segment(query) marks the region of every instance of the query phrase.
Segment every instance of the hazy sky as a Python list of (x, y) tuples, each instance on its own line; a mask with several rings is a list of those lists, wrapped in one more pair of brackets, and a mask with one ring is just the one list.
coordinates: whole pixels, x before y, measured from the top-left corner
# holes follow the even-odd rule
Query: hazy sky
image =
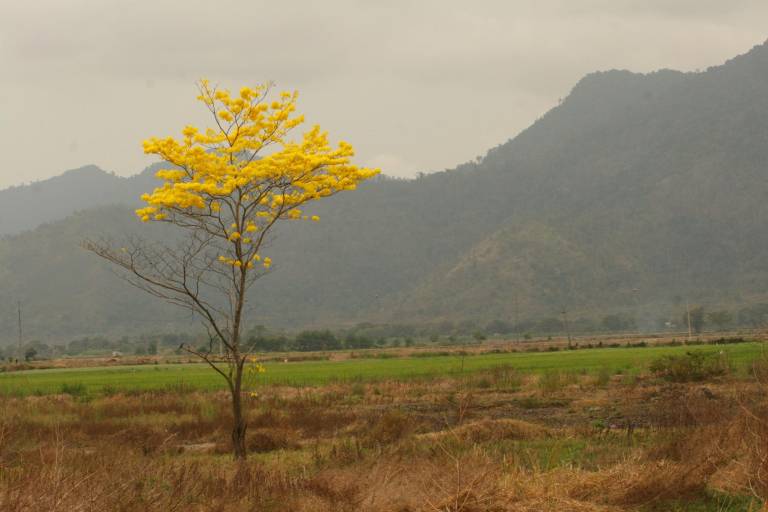
[(149, 135), (176, 135), (186, 123), (203, 123), (205, 110), (196, 100), (195, 80), (203, 76), (231, 89), (272, 79), (279, 87), (301, 91), (300, 110), (336, 137), (348, 140), (358, 149), (358, 162), (381, 167), (386, 174), (401, 176), (453, 167), (514, 136), (559, 101), (586, 72), (616, 68), (643, 72), (664, 68), (693, 70), (719, 64), (767, 39), (768, 2), (764, 0), (616, 0), (382, 1), (138, 0), (0, 0), (0, 188), (44, 178), (90, 163), (123, 175), (134, 174), (153, 161), (141, 153), (141, 141)]

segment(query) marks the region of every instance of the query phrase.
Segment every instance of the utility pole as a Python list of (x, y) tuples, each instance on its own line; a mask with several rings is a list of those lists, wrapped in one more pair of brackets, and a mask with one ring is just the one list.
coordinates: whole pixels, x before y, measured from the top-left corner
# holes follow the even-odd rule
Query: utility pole
[(691, 316), (689, 302), (686, 298), (687, 323), (688, 325), (688, 337), (687, 342), (690, 343), (692, 338)]
[(572, 339), (571, 335), (570, 330), (567, 313), (567, 309), (564, 307), (562, 312), (563, 318), (568, 340), (568, 348), (571, 349), (572, 347)]
[(632, 288), (632, 295), (634, 302), (634, 310), (633, 317), (635, 317), (635, 330), (639, 335), (640, 329), (638, 318), (639, 306), (638, 296), (639, 288)]
[(22, 356), (23, 333), (22, 328), (22, 304), (20, 300), (17, 302), (18, 310), (18, 343), (17, 356), (17, 360), (21, 360)]
[(518, 305), (518, 299), (516, 293), (513, 297), (513, 324), (514, 322), (513, 328), (516, 340), (519, 344), (520, 340), (519, 320)]

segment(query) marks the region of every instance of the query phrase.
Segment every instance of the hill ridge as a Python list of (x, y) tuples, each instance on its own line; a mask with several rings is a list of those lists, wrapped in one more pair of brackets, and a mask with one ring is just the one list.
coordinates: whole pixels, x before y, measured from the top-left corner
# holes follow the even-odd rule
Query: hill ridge
[[(764, 180), (768, 155), (768, 47), (766, 43), (737, 58), (699, 73), (660, 71), (644, 75), (612, 70), (583, 78), (564, 101), (512, 139), (490, 150), (482, 159), (412, 180), (377, 179), (354, 192), (333, 197), (312, 209), (324, 220), (314, 225), (290, 225), (281, 230), (269, 250), (277, 271), (260, 282), (264, 293), (253, 297), (253, 322), (294, 328), (369, 321), (422, 322), (471, 320), (481, 322), (557, 315), (563, 307), (590, 318), (615, 312), (634, 315), (643, 326), (678, 316), (681, 297), (713, 307), (731, 307), (768, 298), (768, 236), (762, 227), (768, 222), (768, 183)], [(30, 303), (30, 332), (45, 336), (65, 336), (145, 330), (189, 328), (189, 319), (135, 293), (77, 248), (77, 240), (102, 233), (125, 236), (143, 229), (126, 207), (102, 207), (98, 211), (82, 212), (45, 228), (0, 242), (0, 287), (7, 297), (23, 294)], [(133, 198), (154, 185), (147, 169), (141, 181), (131, 182)], [(0, 311), (0, 332), (12, 332), (12, 310)]]

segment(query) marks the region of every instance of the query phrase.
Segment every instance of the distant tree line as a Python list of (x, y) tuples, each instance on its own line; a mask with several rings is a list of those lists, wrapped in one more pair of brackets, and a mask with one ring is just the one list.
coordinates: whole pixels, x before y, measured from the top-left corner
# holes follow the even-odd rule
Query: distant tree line
[[(376, 324), (365, 322), (346, 329), (305, 330), (294, 334), (269, 330), (263, 326), (256, 326), (247, 333), (245, 348), (256, 353), (268, 352), (353, 350), (433, 344), (447, 345), (480, 342), (490, 337), (504, 337), (508, 339), (523, 340), (535, 337), (561, 335), (566, 333), (564, 317), (553, 316), (516, 322), (499, 319), (484, 323), (470, 320), (454, 321), (445, 320), (431, 323), (415, 324)], [(98, 336), (79, 338), (64, 344), (48, 344), (38, 341), (25, 342), (20, 351), (16, 345), (0, 346), (0, 361), (46, 359), (67, 356), (101, 356), (113, 354), (147, 356), (177, 352), (182, 343), (217, 352), (217, 347), (208, 345), (204, 336), (183, 333), (168, 333), (113, 339)], [(735, 310), (709, 310), (699, 305), (693, 305), (667, 317), (657, 319), (652, 329), (659, 331), (687, 331), (690, 322), (691, 331), (696, 334), (706, 331), (722, 331), (738, 328), (760, 329), (768, 327), (768, 302), (746, 306)], [(638, 323), (632, 315), (625, 313), (611, 313), (597, 320), (589, 318), (574, 318), (568, 322), (567, 329), (573, 334), (618, 333), (638, 331)]]
[[(376, 337), (355, 332), (339, 333), (335, 334), (329, 330), (312, 330), (302, 331), (292, 337), (281, 334), (272, 334), (261, 328), (248, 338), (247, 346), (249, 350), (256, 352), (272, 352), (295, 351), (303, 352), (314, 351), (323, 351), (349, 349), (364, 349), (377, 347), (396, 346), (401, 344), (400, 340), (396, 338), (392, 339), (384, 336)], [(406, 337), (402, 344), (409, 346), (414, 344), (412, 337)]]
[(133, 338), (129, 337), (124, 337), (114, 340), (99, 336), (79, 338), (64, 344), (48, 344), (35, 340), (25, 342), (21, 349), (21, 357), (20, 359), (18, 346), (14, 345), (0, 347), (0, 360), (4, 361), (22, 359), (28, 361), (38, 359), (48, 359), (68, 356), (109, 355), (116, 353), (123, 355), (155, 355), (161, 352), (175, 351), (184, 342), (189, 342), (195, 338), (190, 334), (168, 333), (170, 334), (147, 335)]

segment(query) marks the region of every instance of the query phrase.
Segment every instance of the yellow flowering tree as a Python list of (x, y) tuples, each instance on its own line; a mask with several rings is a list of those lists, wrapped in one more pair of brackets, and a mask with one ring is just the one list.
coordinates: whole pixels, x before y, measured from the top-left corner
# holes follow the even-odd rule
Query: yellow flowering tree
[[(215, 87), (203, 79), (199, 84), (199, 99), (211, 114), (213, 126), (203, 129), (189, 125), (183, 129), (181, 138), (150, 138), (144, 142), (144, 153), (157, 155), (170, 165), (156, 174), (163, 184), (141, 198), (147, 204), (135, 212), (142, 221), (173, 224), (183, 230), (182, 242), (175, 246), (132, 240), (126, 247), (116, 248), (111, 243), (86, 241), (85, 248), (124, 269), (126, 280), (143, 290), (196, 313), (207, 327), (210, 341), (207, 349), (181, 347), (205, 361), (226, 380), (231, 396), (234, 424), (232, 430), (233, 453), (236, 458), (246, 457), (245, 438), (247, 426), (243, 412), (243, 379), (250, 356), (241, 339), (246, 304), (252, 284), (272, 266), (272, 260), (262, 252), (266, 237), (280, 220), (320, 220), (304, 212), (303, 207), (308, 203), (344, 190), (353, 190), (358, 183), (375, 175), (379, 170), (356, 167), (350, 161), (355, 152), (349, 143), (330, 144), (326, 133), (316, 125), (295, 141), (289, 136), (304, 120), (296, 112), (297, 93), (284, 92), (271, 99), (271, 84), (243, 88), (236, 94)], [(221, 347), (221, 355), (216, 356), (216, 347)]]

